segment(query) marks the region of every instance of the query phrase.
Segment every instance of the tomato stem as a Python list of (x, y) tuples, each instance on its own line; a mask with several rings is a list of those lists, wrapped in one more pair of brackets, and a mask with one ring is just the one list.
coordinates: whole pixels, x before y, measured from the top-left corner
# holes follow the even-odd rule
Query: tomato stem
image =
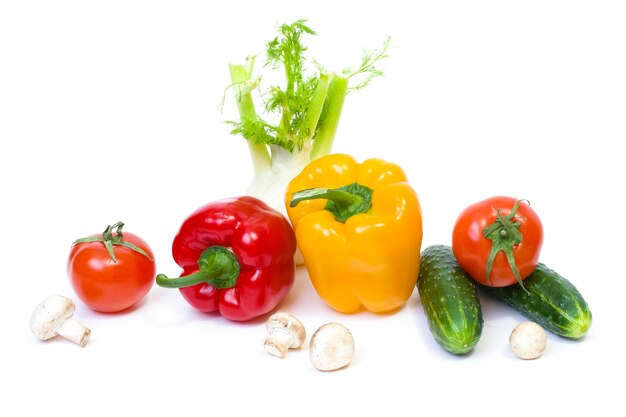
[(497, 215), (496, 220), (482, 231), (484, 237), (492, 241), (492, 246), (486, 266), (486, 280), (491, 285), (490, 275), (494, 259), (499, 252), (504, 252), (511, 269), (522, 289), (528, 293), (524, 286), (516, 264), (513, 251), (515, 245), (521, 244), (523, 237), (522, 233), (518, 230), (521, 225), (520, 221), (513, 221), (521, 202), (527, 200), (517, 200), (508, 216), (501, 216), (501, 209), (497, 209)]
[[(105, 246), (113, 262), (118, 262), (114, 252), (114, 246), (123, 246), (139, 253), (146, 257), (152, 262), (153, 259), (146, 251), (129, 242), (123, 240), (123, 235), (122, 231), (124, 223), (120, 221), (112, 225), (108, 225), (101, 236), (94, 236), (78, 239), (74, 242), (72, 246), (83, 243), (96, 242), (102, 242)], [(113, 234), (115, 230), (115, 235)]]

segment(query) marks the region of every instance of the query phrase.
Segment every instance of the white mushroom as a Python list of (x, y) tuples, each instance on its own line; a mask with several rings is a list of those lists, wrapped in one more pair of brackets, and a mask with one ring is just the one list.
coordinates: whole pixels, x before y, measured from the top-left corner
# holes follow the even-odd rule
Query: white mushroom
[(348, 328), (341, 324), (337, 323), (329, 323), (320, 327), (314, 334), (311, 339), (310, 346), (310, 357), (313, 364), (318, 370), (325, 371), (331, 371), (342, 368), (350, 364), (354, 355), (355, 347), (353, 337)]
[(90, 337), (91, 331), (79, 323), (72, 317), (76, 307), (73, 301), (66, 297), (59, 295), (52, 295), (41, 302), (34, 311), (31, 317), (30, 325), (33, 333), (39, 338), (43, 340), (47, 340), (57, 335), (64, 337), (78, 344), (82, 347), (86, 345)]
[(272, 315), (268, 320), (266, 326), (269, 336), (265, 341), (265, 349), (268, 353), (281, 358), (285, 357), (289, 349), (296, 349), (301, 347), (306, 337), (305, 329), (303, 325), (297, 318), (290, 314), (282, 312), (279, 312)]
[(514, 328), (509, 338), (510, 347), (515, 355), (522, 359), (535, 359), (541, 356), (546, 348), (547, 340), (547, 336), (545, 330), (539, 325), (533, 322), (528, 321), (521, 323)]

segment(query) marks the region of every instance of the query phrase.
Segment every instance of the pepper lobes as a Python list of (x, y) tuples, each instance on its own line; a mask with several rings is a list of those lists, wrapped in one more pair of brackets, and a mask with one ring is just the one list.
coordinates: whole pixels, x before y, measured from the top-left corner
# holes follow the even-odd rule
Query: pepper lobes
[[(422, 236), (422, 216), (417, 194), (408, 183), (405, 173), (398, 165), (379, 159), (370, 159), (360, 164), (348, 155), (332, 154), (312, 161), (288, 186), (286, 196), (287, 213), (294, 227), (297, 241), (313, 286), (319, 295), (330, 307), (345, 313), (356, 312), (361, 306), (373, 312), (386, 312), (402, 307), (412, 294), (418, 277)], [(370, 199), (369, 205), (360, 201)], [(358, 196), (355, 200), (350, 195)]]
[(160, 273), (156, 279), (158, 285), (169, 288), (178, 288), (187, 302), (200, 311), (207, 312), (217, 311), (223, 316), (234, 321), (247, 321), (269, 312), (274, 309), (287, 294), (293, 285), (295, 277), (294, 255), (296, 250), (296, 240), (291, 226), (284, 216), (254, 197), (244, 196), (235, 198), (220, 200), (202, 206), (185, 219), (172, 244), (172, 251), (175, 262), (183, 269), (180, 278), (170, 278)]

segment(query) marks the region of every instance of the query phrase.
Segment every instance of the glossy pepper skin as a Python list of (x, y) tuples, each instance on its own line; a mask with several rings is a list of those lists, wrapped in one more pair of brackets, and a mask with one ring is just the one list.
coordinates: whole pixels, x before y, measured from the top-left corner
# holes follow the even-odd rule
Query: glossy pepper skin
[[(341, 312), (348, 313), (357, 311), (361, 306), (373, 312), (387, 312), (403, 306), (413, 292), (419, 272), (420, 253), (422, 238), (422, 222), (421, 211), (417, 195), (408, 183), (405, 174), (399, 166), (379, 159), (370, 159), (359, 165), (350, 155), (332, 154), (313, 161), (289, 184), (286, 195), (287, 212), (294, 227), (298, 244), (303, 255), (306, 267), (313, 284), (320, 297), (331, 307)], [(355, 183), (371, 189), (371, 206), (364, 212), (353, 215), (343, 222), (339, 220), (326, 208), (327, 199), (305, 199), (292, 208), (293, 193), (314, 188), (336, 189)]]
[[(172, 249), (174, 260), (183, 270), (180, 279), (170, 279), (162, 275), (157, 278), (157, 285), (177, 288), (176, 281), (200, 272), (199, 260), (208, 248), (216, 248), (234, 256), (233, 266), (239, 269), (232, 273), (233, 285), (208, 280), (194, 285), (181, 287), (180, 291), (189, 304), (203, 312), (219, 311), (222, 316), (234, 321), (247, 321), (269, 312), (275, 308), (291, 289), (295, 275), (294, 255), (296, 250), (296, 242), (293, 230), (285, 217), (256, 198), (245, 196), (210, 203), (198, 209), (184, 221), (173, 243)], [(209, 279), (213, 274), (209, 266), (206, 270)]]

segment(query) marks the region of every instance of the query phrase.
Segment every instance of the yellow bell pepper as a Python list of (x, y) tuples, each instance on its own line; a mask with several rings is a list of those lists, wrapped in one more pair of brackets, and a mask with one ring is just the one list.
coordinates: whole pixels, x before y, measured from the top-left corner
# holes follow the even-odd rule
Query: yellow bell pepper
[(361, 306), (373, 312), (387, 312), (403, 306), (412, 294), (418, 277), (422, 236), (422, 224), (421, 211), (417, 195), (408, 183), (405, 174), (398, 165), (378, 159), (370, 159), (360, 164), (348, 155), (332, 154), (314, 160), (289, 184), (286, 195), (287, 210), (312, 283), (319, 296), (332, 308), (345, 313), (356, 312)]

